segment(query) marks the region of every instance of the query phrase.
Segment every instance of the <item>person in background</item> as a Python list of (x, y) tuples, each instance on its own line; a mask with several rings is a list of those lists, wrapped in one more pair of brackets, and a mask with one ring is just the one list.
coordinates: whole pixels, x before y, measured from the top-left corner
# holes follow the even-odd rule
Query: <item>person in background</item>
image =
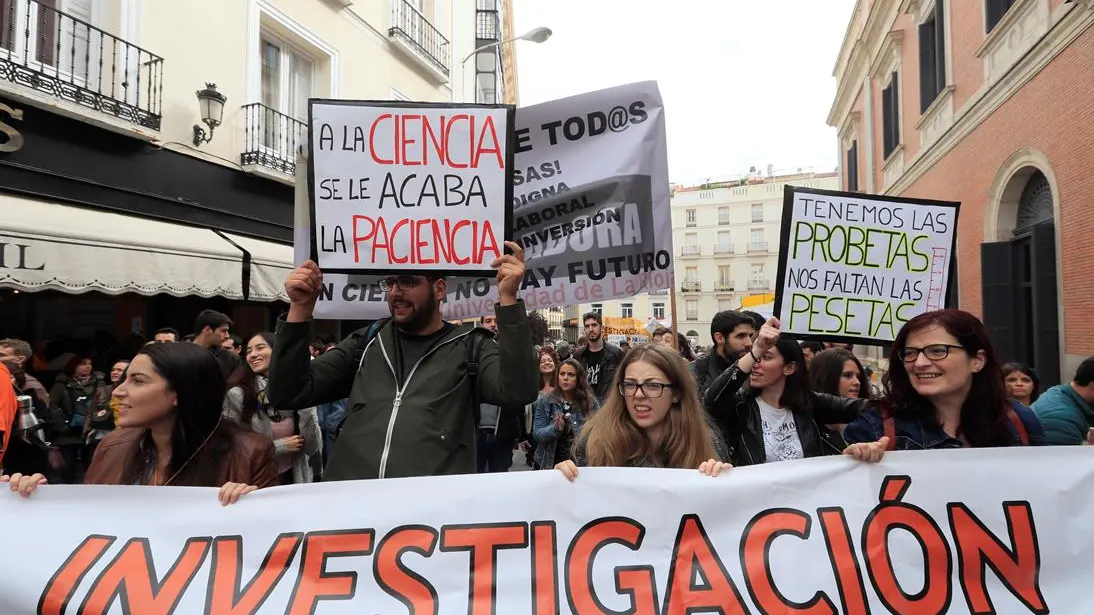
[(734, 464), (748, 465), (815, 457), (844, 452), (840, 447), (833, 447), (822, 435), (820, 425), (848, 423), (855, 417), (864, 403), (812, 392), (800, 346), (796, 341), (781, 338), (778, 319), (771, 318), (762, 327), (749, 351), (711, 383), (704, 400), (707, 410), (717, 422), (725, 438), (735, 452)]
[[(219, 487), (218, 500), (227, 506), (253, 490), (278, 484), (273, 462), (273, 445), (268, 439), (221, 418), (221, 407), (225, 394), (225, 383), (215, 357), (193, 344), (155, 344), (144, 347), (131, 363), (124, 380), (113, 392), (119, 403), (118, 428), (101, 442), (84, 478), (84, 484)], [(42, 474), (28, 475), (18, 473), (0, 477), (0, 482), (9, 483), (11, 491), (28, 498), (47, 479)]]
[(10, 371), (4, 362), (0, 360), (0, 468), (4, 468), (4, 459), (9, 447), (15, 429), (17, 425), (17, 417), (19, 410), (16, 392), (13, 387), (14, 381)]
[(1044, 427), (1046, 438), (1050, 445), (1079, 445), (1085, 441), (1089, 430), (1094, 427), (1094, 357), (1090, 357), (1081, 362), (1070, 382), (1049, 388), (1033, 403), (1032, 408), (1036, 413)]
[(90, 428), (89, 419), (94, 410), (107, 402), (109, 398), (107, 382), (102, 374), (93, 370), (91, 357), (77, 356), (70, 360), (56, 380), (50, 396), (54, 416), (55, 432), (51, 444), (59, 448), (63, 461), (61, 480), (66, 484), (76, 483), (80, 474), (85, 470), (90, 460), (84, 449), (85, 438)]
[(825, 349), (839, 348), (847, 351), (853, 353), (854, 349), (854, 345), (851, 343), (825, 342), (824, 345)]
[(320, 337), (315, 337), (308, 343), (308, 350), (313, 359), (318, 357), (324, 353), (326, 345)]
[[(43, 474), (50, 472), (48, 457), (49, 445), (47, 441), (48, 433), (48, 425), (42, 417), (49, 416), (48, 407), (33, 394), (23, 388), (26, 383), (26, 375), (21, 364), (12, 358), (0, 360), (0, 364), (8, 368), (11, 378), (13, 398), (18, 413), (29, 410), (31, 420), (24, 423), (21, 415), (15, 414), (12, 425), (7, 425), (5, 416), (0, 416), (0, 468), (4, 473)], [(0, 384), (0, 415), (5, 415), (8, 402), (5, 401), (6, 393)], [(30, 403), (29, 409), (22, 406), (26, 402)], [(5, 437), (8, 443), (2, 443)]]
[(560, 341), (556, 346), (556, 352), (559, 362), (563, 361), (572, 357), (572, 347), (567, 341)]
[(727, 462), (729, 453), (715, 428), (709, 422), (699, 399), (697, 387), (678, 352), (659, 344), (647, 344), (632, 349), (621, 361), (616, 379), (605, 403), (582, 427), (572, 446), (572, 460), (565, 460), (555, 466), (568, 480), (575, 480), (581, 467), (645, 467), (687, 469), (698, 469), (708, 475), (716, 476), (731, 467)]
[(321, 453), (323, 437), (320, 429), (316, 408), (311, 408), (289, 411), (281, 411), (271, 406), (265, 396), (275, 337), (273, 333), (259, 333), (249, 340), (246, 351), (246, 360), (237, 371), (224, 400), (223, 411), (225, 416), (251, 428), (255, 432), (269, 438), (273, 443), (278, 480), (281, 485), (313, 483), (313, 470), (309, 460), (311, 456)]
[(589, 340), (583, 335), (579, 337), (576, 346), (578, 347), (573, 351), (576, 352), (576, 350), (587, 346)]
[(221, 349), (226, 352), (232, 352), (238, 355), (241, 355), (243, 351), (243, 339), (237, 335), (232, 334), (221, 344)]
[(800, 342), (801, 349), (806, 362), (807, 368), (811, 367), (811, 363), (814, 357), (825, 349), (824, 344), (820, 343), (822, 342), (805, 340)]
[[(676, 337), (677, 342), (676, 345), (682, 357), (690, 364), (697, 360), (694, 351), (690, 342), (685, 335), (677, 332)], [(672, 335), (671, 330), (668, 335)]]
[(533, 469), (551, 468), (564, 461), (572, 459), (572, 445), (582, 426), (600, 407), (586, 377), (584, 367), (575, 359), (566, 359), (558, 369), (558, 388), (553, 393), (541, 396), (533, 405), (533, 436), (536, 446)]
[(207, 309), (199, 313), (195, 320), (193, 343), (206, 348), (217, 354), (224, 346), (225, 342), (230, 340), (230, 329), (233, 323), (227, 315), (216, 311)]
[(560, 358), (555, 350), (550, 348), (541, 348), (539, 352), (539, 368), (540, 380), (539, 393), (540, 397), (553, 394), (558, 386), (558, 369), (561, 362)]
[(961, 310), (946, 309), (924, 313), (909, 320), (894, 339), (885, 378), (887, 394), (861, 413), (844, 431), (844, 438), (849, 444), (846, 453), (864, 461), (879, 461), (886, 450), (1001, 447), (1045, 444), (1045, 434), (1040, 422), (1031, 410), (1007, 399), (1002, 375), (988, 331), (977, 317)]
[(1007, 396), (1027, 407), (1031, 407), (1040, 394), (1040, 381), (1034, 370), (1027, 365), (1017, 362), (1010, 362), (1003, 365), (1001, 369), (1004, 379)]
[[(480, 403), (480, 420), (477, 438), (477, 473), (492, 473), (507, 472), (512, 467), (514, 450), (527, 433), (527, 404), (517, 405), (504, 405)], [(489, 315), (481, 318), (480, 327), (488, 331), (495, 337), (500, 334), (496, 316)], [(539, 357), (545, 352), (554, 353), (554, 349), (549, 345), (545, 345), (539, 352)]]
[(705, 395), (711, 383), (731, 366), (743, 355), (749, 352), (757, 330), (754, 326), (752, 319), (741, 312), (729, 310), (716, 313), (711, 323), (711, 337), (714, 344), (712, 352), (705, 357), (699, 359), (690, 365), (690, 369), (697, 383), (701, 398)]
[(752, 321), (755, 331), (759, 332), (766, 321), (764, 316), (754, 311), (746, 310), (741, 310), (739, 313), (747, 317)]
[(179, 331), (170, 327), (167, 327), (156, 330), (153, 340), (158, 343), (176, 343), (180, 341), (181, 337)]
[(630, 343), (625, 341), (624, 341), (619, 344), (619, 346), (620, 350), (624, 353), (626, 353), (631, 347)]
[(0, 339), (0, 361), (11, 360), (18, 363), (25, 375), (25, 385), (21, 388), (34, 394), (41, 403), (48, 406), (50, 402), (49, 394), (41, 382), (26, 372), (28, 361), (33, 355), (33, 351), (29, 343), (21, 339)]
[(617, 346), (606, 342), (603, 338), (602, 316), (597, 312), (589, 312), (583, 316), (584, 327), (587, 345), (575, 351), (573, 357), (584, 365), (590, 384), (593, 388), (598, 401), (602, 402), (609, 393), (616, 369), (622, 357), (622, 350)]
[(130, 363), (128, 360), (122, 360), (114, 363), (109, 375), (109, 383), (106, 390), (105, 400), (96, 407), (94, 413), (89, 417), (88, 424), (89, 428), (86, 437), (86, 459), (93, 459), (94, 453), (100, 442), (115, 429), (117, 417), (117, 400), (113, 397), (112, 392), (124, 379), (125, 373)]
[[(813, 391), (845, 399), (871, 399), (871, 390), (862, 365), (853, 354), (841, 348), (833, 348), (816, 353), (807, 371)], [(847, 423), (825, 425), (821, 427), (821, 436), (829, 445), (824, 452), (828, 454), (839, 454), (846, 449), (847, 444), (841, 437)]]

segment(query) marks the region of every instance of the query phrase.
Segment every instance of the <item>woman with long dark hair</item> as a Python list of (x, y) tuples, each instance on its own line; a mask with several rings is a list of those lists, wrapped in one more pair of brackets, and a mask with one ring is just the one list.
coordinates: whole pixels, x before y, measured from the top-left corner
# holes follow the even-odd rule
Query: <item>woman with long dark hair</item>
[(809, 377), (813, 391), (847, 399), (869, 399), (870, 391), (863, 366), (856, 356), (846, 349), (835, 347), (815, 354), (808, 367)]
[(779, 321), (772, 317), (761, 328), (751, 349), (712, 382), (703, 400), (735, 452), (735, 465), (749, 465), (843, 453), (842, 443), (834, 444), (824, 437), (820, 425), (847, 423), (854, 419), (865, 402), (816, 393), (811, 390), (801, 346), (796, 341), (779, 338)]
[[(273, 457), (273, 446), (269, 439), (222, 418), (221, 411), (226, 385), (218, 360), (207, 350), (194, 344), (157, 344), (144, 347), (131, 363), (124, 380), (113, 392), (118, 401), (118, 428), (101, 441), (85, 477), (84, 484), (220, 487), (219, 498), (222, 504), (234, 503), (240, 497), (257, 489), (278, 484)], [(12, 491), (28, 496), (47, 479), (40, 474), (30, 475), (15, 474), (0, 480), (9, 483)]]
[(908, 321), (897, 335), (892, 345), (889, 370), (884, 378), (887, 395), (845, 428), (844, 437), (850, 444), (847, 452), (860, 460), (879, 461), (886, 450), (906, 450), (971, 447), (975, 448), (1045, 444), (1043, 429), (1036, 415), (1021, 404), (1008, 400), (1001, 372), (989, 334), (981, 321), (969, 313), (954, 308), (922, 314)]
[(1003, 365), (1001, 369), (1008, 397), (1027, 407), (1031, 407), (1040, 395), (1040, 381), (1035, 371), (1028, 366), (1018, 362), (1010, 362)]
[(710, 424), (699, 398), (698, 387), (685, 362), (674, 348), (655, 342), (634, 347), (623, 356), (604, 404), (583, 426), (574, 443), (571, 459), (557, 464), (555, 468), (570, 480), (577, 478), (579, 467), (649, 467), (683, 469), (696, 469), (709, 476), (715, 476), (732, 467), (727, 461), (729, 454), (715, 427)]
[(574, 359), (566, 359), (559, 368), (557, 376), (558, 388), (551, 394), (541, 396), (533, 405), (533, 437), (536, 443), (533, 468), (538, 469), (550, 468), (561, 462), (572, 458), (572, 443), (579, 434), (584, 423), (600, 408), (589, 382), (584, 366)]
[(548, 347), (544, 347), (539, 350), (538, 355), (540, 382), (540, 395), (549, 395), (554, 393), (558, 385), (558, 374), (560, 363), (559, 357), (555, 349)]
[(224, 415), (271, 439), (275, 450), (275, 459), (281, 484), (305, 484), (313, 481), (313, 472), (310, 462), (311, 457), (322, 452), (322, 435), (319, 427), (317, 410), (313, 407), (297, 411), (282, 411), (272, 407), (266, 399), (265, 392), (275, 337), (273, 333), (259, 333), (249, 340), (246, 347), (246, 361), (237, 370), (238, 374), (224, 399)]

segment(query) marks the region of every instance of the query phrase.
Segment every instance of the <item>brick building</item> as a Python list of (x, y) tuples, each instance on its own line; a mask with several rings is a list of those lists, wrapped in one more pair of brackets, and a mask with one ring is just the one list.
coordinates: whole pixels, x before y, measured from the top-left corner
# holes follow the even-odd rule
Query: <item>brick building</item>
[(1003, 360), (1018, 359), (1034, 366), (1048, 385), (1069, 378), (1078, 362), (1094, 352), (1094, 180), (1094, 0), (858, 0), (836, 65), (837, 93), (827, 122), (838, 129), (842, 187), (863, 192), (962, 201), (958, 231), (959, 307), (981, 316), (992, 333)]

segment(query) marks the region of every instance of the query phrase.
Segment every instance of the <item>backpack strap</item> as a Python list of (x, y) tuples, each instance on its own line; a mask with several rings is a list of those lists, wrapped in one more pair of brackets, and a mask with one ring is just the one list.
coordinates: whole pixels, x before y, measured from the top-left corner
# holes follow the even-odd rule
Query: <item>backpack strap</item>
[(882, 410), (881, 414), (883, 425), (883, 436), (888, 438), (886, 450), (888, 451), (892, 451), (896, 450), (896, 439), (895, 420), (889, 412), (888, 410)]
[(1028, 446), (1030, 442), (1028, 431), (1021, 419), (1013, 407), (1009, 407), (1007, 413), (1008, 418), (1011, 422), (1018, 434), (1020, 440), (1023, 445)]
[(354, 354), (354, 363), (357, 364), (359, 370), (363, 359), (364, 353), (368, 346), (378, 333), (391, 319), (389, 317), (377, 320), (370, 324), (366, 331), (365, 338), (357, 347)]
[(481, 350), (487, 339), (492, 339), (490, 332), (480, 328), (475, 328), (469, 334), (470, 338), (467, 348), (466, 368), (471, 390), (471, 402), (475, 427), (478, 428), (481, 418), (481, 410), (477, 387), (477, 377), (479, 373)]

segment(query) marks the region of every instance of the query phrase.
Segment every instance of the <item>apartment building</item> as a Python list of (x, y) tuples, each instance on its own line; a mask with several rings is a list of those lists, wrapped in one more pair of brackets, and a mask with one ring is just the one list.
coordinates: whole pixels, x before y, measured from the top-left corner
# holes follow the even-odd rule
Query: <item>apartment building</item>
[[(747, 174), (694, 186), (674, 186), (671, 199), (677, 327), (696, 345), (710, 344), (709, 326), (714, 315), (720, 311), (740, 308), (745, 297), (773, 293), (776, 279), (784, 188), (788, 185), (822, 189), (839, 189), (839, 174), (808, 172), (777, 173), (770, 169), (764, 174), (754, 170)], [(669, 291), (664, 290), (628, 298), (580, 306), (580, 312), (599, 311), (605, 316), (621, 316), (672, 321), (673, 308)]]
[(511, 37), (512, 14), (508, 0), (5, 0), (0, 3), (0, 209), (0, 335), (39, 339), (60, 335), (148, 333), (161, 326), (188, 326), (199, 309), (213, 308), (230, 314), (243, 330), (262, 330), (284, 306), (281, 284), (292, 262), (293, 189), (297, 149), (306, 143), (307, 100), (312, 97), (387, 100), (515, 102), (514, 46), (500, 43)]
[(838, 90), (827, 122), (838, 129), (842, 187), (871, 193), (961, 201), (958, 230), (958, 300), (961, 308), (980, 315), (991, 332), (1001, 360), (1021, 360), (1037, 369), (1044, 383), (1054, 384), (1067, 379), (1081, 360), (1094, 353), (1094, 241), (1094, 218), (1088, 214), (1094, 188), (1089, 145), (1094, 133), (1094, 0), (860, 0), (849, 23), (835, 69)]

